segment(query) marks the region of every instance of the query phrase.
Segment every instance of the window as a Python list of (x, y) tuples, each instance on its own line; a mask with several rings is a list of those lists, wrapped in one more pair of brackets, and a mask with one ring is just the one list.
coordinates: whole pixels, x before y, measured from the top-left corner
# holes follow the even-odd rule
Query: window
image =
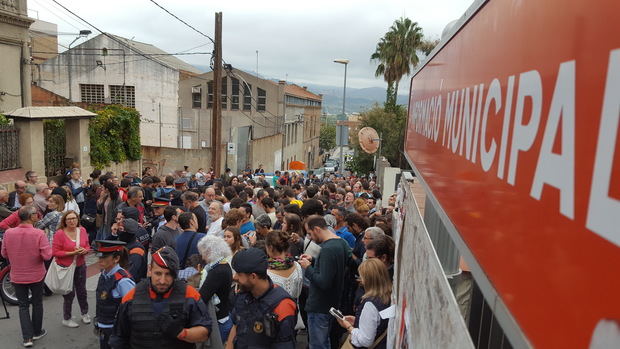
[(252, 103), (251, 91), (252, 87), (251, 84), (244, 83), (243, 100), (243, 110), (251, 110), (251, 101)]
[(182, 136), (181, 139), (181, 148), (184, 149), (192, 149), (192, 136)]
[(202, 94), (202, 87), (200, 85), (192, 87), (192, 108), (201, 108)]
[(182, 129), (191, 129), (192, 127), (192, 119), (190, 118), (183, 118), (182, 121)]
[(238, 110), (239, 108), (239, 80), (235, 78), (231, 78), (232, 84), (232, 93), (231, 110)]
[(212, 108), (213, 102), (213, 81), (208, 81), (207, 86), (208, 86), (208, 90), (207, 107), (208, 109)]
[(260, 88), (257, 88), (257, 93), (258, 97), (257, 104), (257, 111), (265, 111), (266, 109), (266, 91)]
[(80, 84), (81, 102), (88, 103), (97, 103), (102, 104), (105, 102), (104, 95), (104, 85), (84, 84)]
[(227, 77), (223, 77), (221, 80), (221, 108), (222, 110), (226, 110), (227, 108), (227, 101), (228, 97), (227, 92), (228, 91), (227, 86)]
[(128, 107), (135, 107), (135, 86), (110, 85), (110, 102), (113, 104), (119, 104)]

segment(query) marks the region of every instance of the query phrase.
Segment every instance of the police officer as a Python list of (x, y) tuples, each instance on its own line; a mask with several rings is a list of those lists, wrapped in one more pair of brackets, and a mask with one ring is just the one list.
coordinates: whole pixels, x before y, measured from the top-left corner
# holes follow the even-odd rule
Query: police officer
[(240, 293), (235, 297), (235, 301), (231, 315), (234, 324), (229, 336), (226, 348), (295, 348), (295, 334), (294, 330), (297, 320), (297, 313), (296, 304), (287, 292), (282, 288), (275, 286), (267, 274), (267, 257), (261, 249), (251, 248), (238, 252), (233, 258), (232, 267), (236, 272), (233, 278), (239, 285)]
[(100, 348), (106, 349), (111, 347), (107, 344), (112, 333), (115, 320), (115, 316), (122, 299), (135, 285), (128, 272), (120, 266), (127, 264), (127, 251), (125, 247), (125, 242), (113, 240), (97, 240), (95, 249), (99, 258), (98, 262), (99, 266), (102, 270), (97, 286), (96, 293), (96, 317), (94, 322), (96, 335), (100, 337)]
[(125, 218), (123, 221), (122, 228), (117, 232), (118, 240), (125, 242), (128, 253), (128, 258), (129, 262), (128, 266), (128, 270), (136, 284), (146, 277), (147, 269), (147, 256), (145, 247), (141, 243), (137, 241), (136, 234), (138, 234), (140, 230), (140, 225), (136, 220), (129, 218)]
[(179, 266), (179, 261), (174, 249), (167, 246), (153, 253), (151, 262), (149, 266), (148, 277), (137, 284), (135, 288), (124, 297), (118, 312), (113, 334), (110, 340), (111, 347), (120, 349), (131, 348), (195, 348), (195, 343), (207, 341), (211, 328), (211, 321), (205, 304), (201, 299), (199, 292), (184, 282), (176, 279)]

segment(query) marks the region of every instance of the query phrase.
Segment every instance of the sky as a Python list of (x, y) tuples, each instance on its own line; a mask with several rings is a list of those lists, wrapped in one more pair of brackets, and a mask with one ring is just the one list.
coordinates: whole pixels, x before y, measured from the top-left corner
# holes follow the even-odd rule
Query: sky
[[(377, 43), (396, 19), (405, 16), (418, 23), (427, 39), (438, 39), (447, 23), (460, 17), (471, 4), (472, 0), (347, 1), (321, 0), (298, 2), (272, 0), (254, 1), (154, 0), (161, 5), (202, 32), (213, 37), (215, 12), (223, 12), (223, 58), (234, 67), (252, 73), (256, 72), (258, 51), (258, 72), (260, 76), (304, 84), (340, 86), (343, 82), (344, 66), (332, 62), (338, 58), (350, 59), (347, 70), (347, 86), (356, 88), (385, 87), (384, 79), (373, 76), (377, 65), (369, 59)], [(213, 46), (209, 40), (179, 22), (148, 0), (108, 0), (104, 1), (56, 0), (103, 31), (154, 45), (168, 52), (212, 52)], [(70, 14), (50, 0), (28, 0), (29, 16), (58, 24), (59, 44), (67, 46), (80, 29), (91, 29), (94, 37), (98, 32)], [(192, 65), (209, 66), (210, 55), (193, 55), (180, 57)]]

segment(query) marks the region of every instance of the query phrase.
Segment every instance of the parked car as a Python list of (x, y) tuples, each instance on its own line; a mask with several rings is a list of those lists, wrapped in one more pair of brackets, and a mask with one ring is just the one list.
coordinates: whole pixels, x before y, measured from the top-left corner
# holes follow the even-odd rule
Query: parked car
[(334, 160), (330, 159), (331, 160), (327, 160), (324, 166), (324, 171), (329, 173), (330, 172), (336, 172), (338, 167), (338, 163)]

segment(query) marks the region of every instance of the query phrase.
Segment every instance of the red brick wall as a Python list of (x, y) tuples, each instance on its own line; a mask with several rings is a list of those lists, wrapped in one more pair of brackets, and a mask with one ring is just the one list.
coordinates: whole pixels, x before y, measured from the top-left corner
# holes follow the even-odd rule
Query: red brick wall
[(42, 88), (36, 85), (31, 85), (32, 101), (32, 106), (65, 106), (69, 105), (68, 99), (54, 93), (48, 90)]

